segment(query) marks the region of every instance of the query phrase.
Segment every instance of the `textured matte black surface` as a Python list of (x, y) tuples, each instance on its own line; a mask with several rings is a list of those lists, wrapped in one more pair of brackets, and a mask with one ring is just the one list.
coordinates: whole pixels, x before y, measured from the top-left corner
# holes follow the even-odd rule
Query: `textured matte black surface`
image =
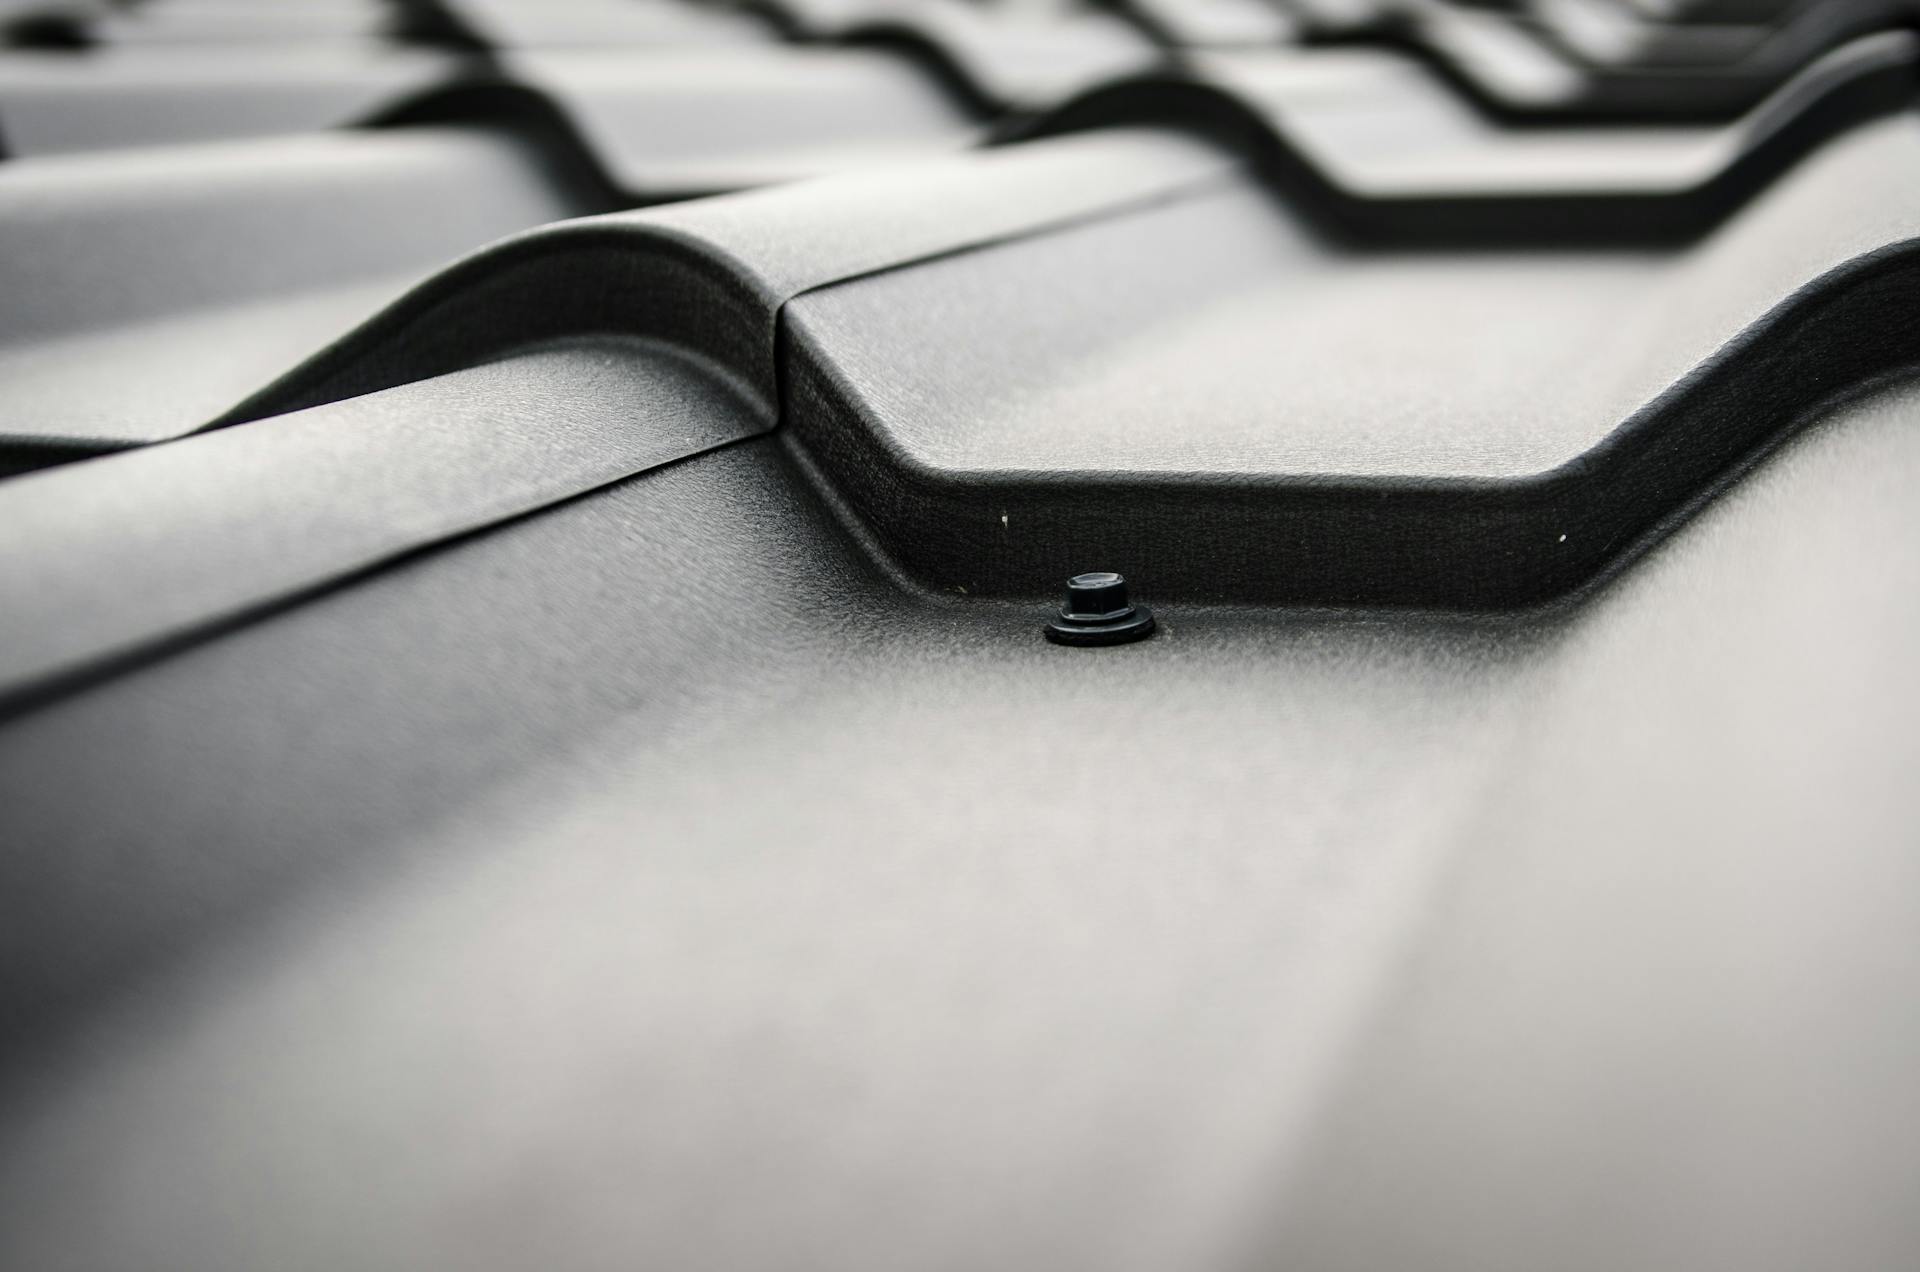
[[(1891, 1269), (1918, 1261), (1920, 798), (1913, 783), (1920, 637), (1920, 121), (1913, 5), (1872, 0), (1219, 0), (1014, 8), (955, 0), (0, 3), (0, 1263), (21, 1268), (1412, 1269)], [(1043, 638), (1067, 577), (1118, 570), (1157, 625), (1140, 643), (1081, 649)]]

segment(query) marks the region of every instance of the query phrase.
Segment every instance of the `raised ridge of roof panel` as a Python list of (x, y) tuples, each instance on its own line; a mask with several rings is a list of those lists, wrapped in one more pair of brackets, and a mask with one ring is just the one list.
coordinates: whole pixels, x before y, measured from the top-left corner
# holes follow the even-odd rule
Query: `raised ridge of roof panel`
[(455, 58), (424, 49), (289, 46), (248, 52), (245, 57), (206, 48), (100, 49), (81, 54), (0, 53), (0, 145), (11, 156), (32, 156), (312, 131), (356, 123), (453, 77), (461, 65)]
[(766, 43), (776, 38), (766, 25), (743, 13), (677, 0), (440, 0), (449, 15), (481, 43), (500, 50), (577, 46), (607, 48), (674, 47)]
[(0, 433), (14, 449), (109, 449), (153, 441), (196, 428), (449, 260), (502, 235), (581, 210), (520, 140), (471, 130), (423, 129), (308, 136), (19, 161), (0, 169), (0, 289), (16, 300), (0, 316)]
[(1278, 44), (1291, 41), (1297, 33), (1297, 24), (1290, 14), (1268, 0), (1126, 0), (1122, 10), (1155, 37), (1174, 47), (1199, 47)]
[(1368, 0), (1346, 16), (1325, 15), (1316, 20), (1323, 35), (1340, 40), (1389, 44), (1418, 54), (1475, 103), (1510, 122), (1621, 119), (1725, 119), (1747, 110), (1812, 61), (1843, 42), (1875, 33), (1912, 27), (1920, 13), (1910, 0), (1835, 0), (1803, 9), (1757, 37), (1744, 55), (1722, 60), (1587, 60), (1531, 23), (1499, 10), (1433, 0)]
[[(974, 591), (1043, 593), (1062, 559), (1099, 559), (1159, 580), (1169, 592), (1299, 602), (1501, 605), (1536, 599), (1576, 585), (1825, 397), (1917, 357), (1898, 313), (1914, 273), (1920, 199), (1920, 123), (1905, 115), (1849, 133), (1698, 246), (1658, 253), (1432, 252), (1343, 248), (1284, 218), (1256, 188), (1204, 191), (1023, 241), (813, 292), (788, 306), (799, 364), (790, 375), (789, 423), (900, 557), (936, 584)], [(1032, 306), (1017, 280), (1045, 279), (1049, 305)]]
[(959, 149), (982, 139), (982, 125), (940, 84), (900, 57), (877, 49), (735, 48), (667, 53), (569, 50), (510, 54), (501, 63), (509, 82), (545, 95), (562, 110), (611, 184), (638, 202), (723, 192)]
[[(1138, 563), (1171, 591), (1251, 599), (1482, 606), (1527, 602), (1577, 585), (1827, 395), (1913, 356), (1883, 316), (1898, 300), (1914, 226), (1884, 211), (1915, 203), (1920, 133), (1908, 115), (1861, 126), (1830, 143), (1710, 237), (1691, 245), (1558, 255), (1535, 248), (1465, 255), (1340, 244), (1298, 218), (1247, 172), (1204, 144), (1098, 132), (937, 163), (563, 227), (472, 260), (233, 414), (248, 419), (447, 371), (520, 341), (598, 329), (675, 338), (770, 393), (778, 324), (790, 326), (783, 417), (893, 551), (935, 585), (996, 592), (1042, 590), (1065, 552)], [(622, 268), (621, 256), (683, 262), (688, 313), (665, 328), (600, 301), (549, 304), (533, 326), (515, 314), (525, 295), (570, 296), (584, 279)], [(1033, 305), (1027, 289), (1043, 278), (1048, 304)], [(1803, 375), (1807, 359), (1825, 359), (1826, 375)]]
[(1165, 55), (1139, 27), (1100, 10), (1024, 11), (1016, 7), (992, 9), (954, 0), (771, 0), (767, 7), (800, 36), (812, 40), (847, 41), (891, 40), (916, 48), (938, 61), (975, 99), (996, 109), (1010, 111), (1042, 108), (1110, 77), (1144, 71), (1165, 63)]
[(1306, 208), (1326, 205), (1329, 228), (1347, 234), (1375, 234), (1399, 240), (1477, 236), (1498, 243), (1540, 238), (1604, 242), (1697, 234), (1737, 208), (1778, 171), (1852, 123), (1909, 109), (1920, 74), (1920, 35), (1887, 32), (1846, 45), (1808, 67), (1744, 117), (1716, 126), (1643, 125), (1630, 128), (1511, 129), (1484, 118), (1404, 56), (1377, 52), (1215, 53), (1190, 58), (1188, 75), (1115, 81), (1064, 106), (1018, 133), (1155, 120), (1232, 127), (1239, 113), (1238, 132), (1264, 150), (1270, 168)]
[(159, 43), (163, 44), (254, 43), (379, 40), (391, 33), (395, 9), (379, 0), (164, 0), (160, 2), (104, 9), (87, 23), (90, 36), (106, 44)]

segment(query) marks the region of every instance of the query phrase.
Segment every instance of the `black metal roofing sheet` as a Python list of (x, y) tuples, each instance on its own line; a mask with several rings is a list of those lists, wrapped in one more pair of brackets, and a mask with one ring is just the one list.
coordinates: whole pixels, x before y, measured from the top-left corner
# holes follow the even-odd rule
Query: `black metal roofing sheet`
[[(1920, 1258), (1916, 992), (1920, 409), (1920, 61), (1913, 4), (1862, 0), (1261, 0), (1005, 5), (966, 0), (152, 1), (0, 6), (0, 792), (0, 1268), (1529, 1268), (1901, 1268)], [(1118, 570), (1157, 621), (1139, 644), (1069, 649), (1042, 638), (1064, 580)]]

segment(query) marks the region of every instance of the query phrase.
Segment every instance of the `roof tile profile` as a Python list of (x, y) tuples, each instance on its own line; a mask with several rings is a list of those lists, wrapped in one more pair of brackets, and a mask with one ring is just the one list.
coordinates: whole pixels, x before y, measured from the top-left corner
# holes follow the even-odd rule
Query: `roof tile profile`
[(0, 0), (0, 1269), (362, 1268), (1150, 1272), (1900, 1268), (1920, 1264), (1911, 1200), (1920, 1177), (1915, 718), (1920, 709), (1920, 60), (1911, 4), (1859, 0)]

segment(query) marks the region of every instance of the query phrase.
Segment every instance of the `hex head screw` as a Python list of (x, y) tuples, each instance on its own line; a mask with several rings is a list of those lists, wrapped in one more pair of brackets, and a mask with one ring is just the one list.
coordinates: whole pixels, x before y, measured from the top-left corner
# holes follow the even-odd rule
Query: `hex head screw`
[(1091, 572), (1073, 576), (1067, 584), (1065, 601), (1059, 613), (1046, 624), (1045, 636), (1056, 643), (1077, 646), (1095, 646), (1125, 643), (1145, 638), (1155, 630), (1155, 620), (1147, 607), (1130, 604), (1126, 581), (1120, 574), (1109, 572)]

